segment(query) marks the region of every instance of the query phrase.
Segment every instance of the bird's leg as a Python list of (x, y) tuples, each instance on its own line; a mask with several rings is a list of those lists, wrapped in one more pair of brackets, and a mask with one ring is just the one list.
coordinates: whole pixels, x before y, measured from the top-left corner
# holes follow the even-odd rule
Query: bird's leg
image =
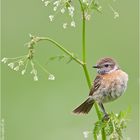
[(99, 105), (101, 109), (104, 114), (103, 120), (108, 120), (109, 118), (109, 116), (106, 112), (104, 107), (102, 103), (99, 103)]

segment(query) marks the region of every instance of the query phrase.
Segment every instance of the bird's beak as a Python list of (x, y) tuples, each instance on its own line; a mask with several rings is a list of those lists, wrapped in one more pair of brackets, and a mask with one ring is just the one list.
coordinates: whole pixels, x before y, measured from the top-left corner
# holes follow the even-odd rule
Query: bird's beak
[(100, 68), (98, 67), (100, 66), (96, 65), (91, 68)]

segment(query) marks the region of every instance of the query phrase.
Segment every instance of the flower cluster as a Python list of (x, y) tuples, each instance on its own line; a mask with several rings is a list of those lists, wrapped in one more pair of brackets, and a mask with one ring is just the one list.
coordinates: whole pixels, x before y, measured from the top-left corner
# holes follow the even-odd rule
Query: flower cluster
[(72, 0), (55, 0), (57, 1), (49, 0), (42, 0), (42, 1), (46, 7), (50, 5), (54, 6), (53, 7), (53, 11), (55, 12), (54, 14), (50, 14), (49, 17), (50, 22), (54, 21), (55, 18), (58, 13), (64, 14), (68, 14), (68, 16), (69, 16), (71, 20), (70, 23), (66, 22), (65, 21), (62, 25), (65, 30), (68, 26), (74, 27), (76, 26), (74, 18), (74, 15), (75, 9), (72, 3)]
[[(99, 2), (98, 0), (82, 0), (83, 5), (85, 12), (85, 18), (86, 20), (90, 20), (91, 16), (92, 10), (95, 10), (99, 12), (100, 13), (102, 13), (102, 7)], [(114, 15), (114, 19), (118, 18), (119, 17), (119, 13), (115, 10), (114, 9), (109, 3), (107, 4), (109, 8), (113, 13)], [(113, 2), (115, 2), (114, 0)]]
[(30, 61), (32, 67), (31, 74), (35, 75), (34, 76), (33, 79), (34, 77), (34, 81), (38, 81), (37, 70), (35, 69), (33, 61), (29, 59), (29, 56), (27, 55), (22, 56), (13, 58), (8, 58), (4, 57), (1, 61), (2, 62), (5, 64), (7, 63), (8, 67), (16, 71), (21, 71), (21, 74), (24, 75), (27, 71), (27, 69), (29, 62)]
[(30, 74), (34, 76), (33, 77), (34, 81), (38, 81), (38, 74), (37, 70), (35, 66), (35, 63), (38, 64), (39, 67), (46, 72), (49, 76), (48, 75), (48, 80), (55, 80), (55, 76), (49, 72), (40, 64), (34, 59), (33, 60), (34, 56), (34, 46), (33, 46), (38, 40), (38, 38), (34, 38), (36, 37), (30, 35), (31, 41), (27, 43), (28, 48), (29, 50), (27, 55), (26, 53), (26, 55), (13, 58), (9, 58), (5, 57), (1, 60), (2, 63), (7, 64), (9, 68), (15, 71), (20, 71), (22, 76), (23, 75), (27, 72), (27, 69), (30, 63), (31, 69)]
[[(44, 6), (48, 7), (49, 5), (52, 6), (52, 10), (54, 13), (49, 15), (49, 18), (50, 22), (54, 21), (54, 20), (58, 13), (61, 13), (63, 15), (67, 13), (71, 20), (70, 22), (64, 22), (62, 25), (62, 26), (65, 30), (68, 26), (75, 27), (76, 27), (76, 24), (74, 19), (75, 9), (73, 5), (73, 1), (75, 0), (42, 0), (42, 1), (44, 4)], [(86, 20), (90, 20), (91, 19), (91, 15), (93, 11), (94, 10), (99, 11), (97, 12), (102, 13), (102, 6), (100, 5), (98, 0), (80, 0), (81, 6), (82, 6), (82, 10), (84, 10), (84, 17)], [(116, 12), (110, 4), (107, 4), (113, 13), (114, 15), (114, 19), (118, 18), (119, 16), (118, 12)], [(115, 2), (115, 0), (112, 1)]]
[(90, 20), (91, 18), (92, 11), (95, 10), (101, 13), (102, 12), (102, 8), (98, 1), (99, 0), (82, 0), (82, 2), (84, 10), (85, 15), (84, 15), (86, 20)]
[[(22, 76), (23, 75), (27, 72), (27, 69), (30, 63), (31, 66), (31, 69), (30, 74), (33, 75), (33, 79), (34, 81), (38, 81), (38, 75), (37, 70), (35, 66), (35, 62), (37, 62), (32, 60), (34, 59), (29, 59), (29, 56), (28, 55), (24, 55), (26, 56), (22, 56), (13, 58), (8, 58), (4, 57), (1, 61), (2, 63), (7, 64), (9, 68), (15, 71), (20, 71)], [(48, 80), (55, 80), (55, 76), (46, 70), (45, 72), (48, 72), (46, 73), (50, 76), (48, 76)]]

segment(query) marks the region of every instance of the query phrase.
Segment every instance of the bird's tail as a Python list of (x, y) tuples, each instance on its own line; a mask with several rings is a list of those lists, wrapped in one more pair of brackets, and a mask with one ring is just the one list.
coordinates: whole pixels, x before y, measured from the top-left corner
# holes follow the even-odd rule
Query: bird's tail
[(88, 114), (88, 113), (91, 109), (94, 103), (94, 100), (89, 97), (87, 100), (86, 100), (79, 106), (75, 109), (74, 108), (73, 113), (78, 114)]

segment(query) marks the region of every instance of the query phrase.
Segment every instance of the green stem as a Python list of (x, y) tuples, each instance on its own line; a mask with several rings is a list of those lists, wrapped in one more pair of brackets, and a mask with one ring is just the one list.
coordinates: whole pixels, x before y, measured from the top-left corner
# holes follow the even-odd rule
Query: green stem
[(56, 46), (64, 52), (71, 57), (73, 57), (71, 58), (79, 64), (83, 66), (85, 64), (83, 62), (76, 57), (75, 57), (73, 53), (72, 53), (66, 49), (61, 45), (57, 42), (50, 38), (46, 37), (36, 37), (37, 39), (36, 38), (37, 42), (44, 40), (50, 41), (52, 43), (56, 45), (54, 46)]
[[(85, 75), (88, 85), (89, 89), (90, 89), (92, 85), (91, 82), (88, 70), (87, 71), (86, 60), (86, 37), (85, 39), (86, 35), (84, 34), (86, 34), (85, 29), (86, 27), (85, 12), (84, 10), (81, 5), (82, 13), (82, 53), (84, 65), (83, 66), (82, 64)], [(96, 113), (98, 117), (99, 121), (100, 120), (102, 119), (102, 115), (101, 114), (97, 103), (96, 102), (94, 106), (95, 106)], [(106, 140), (106, 136), (104, 128), (103, 127), (101, 131), (102, 139), (102, 140)], [(82, 2), (80, 0), (78, 1)]]
[(78, 0), (80, 4), (82, 12), (83, 10), (84, 12), (84, 10), (81, 0)]
[(84, 63), (83, 68), (87, 82), (89, 89), (90, 89), (92, 85), (91, 82), (89, 74), (87, 68), (86, 63), (85, 65)]
[(102, 136), (102, 140), (106, 140), (106, 136), (105, 129), (103, 127), (101, 131)]
[(82, 29), (82, 33), (83, 31), (82, 36), (82, 46), (83, 52), (82, 50), (83, 54), (83, 61), (85, 64), (86, 60), (86, 50), (85, 46), (86, 48), (85, 43), (86, 43), (85, 40), (86, 42), (85, 33), (86, 35), (85, 28), (86, 28), (85, 25), (85, 13), (83, 9), (82, 16), (83, 18), (82, 23), (83, 21), (82, 26), (83, 24)]

